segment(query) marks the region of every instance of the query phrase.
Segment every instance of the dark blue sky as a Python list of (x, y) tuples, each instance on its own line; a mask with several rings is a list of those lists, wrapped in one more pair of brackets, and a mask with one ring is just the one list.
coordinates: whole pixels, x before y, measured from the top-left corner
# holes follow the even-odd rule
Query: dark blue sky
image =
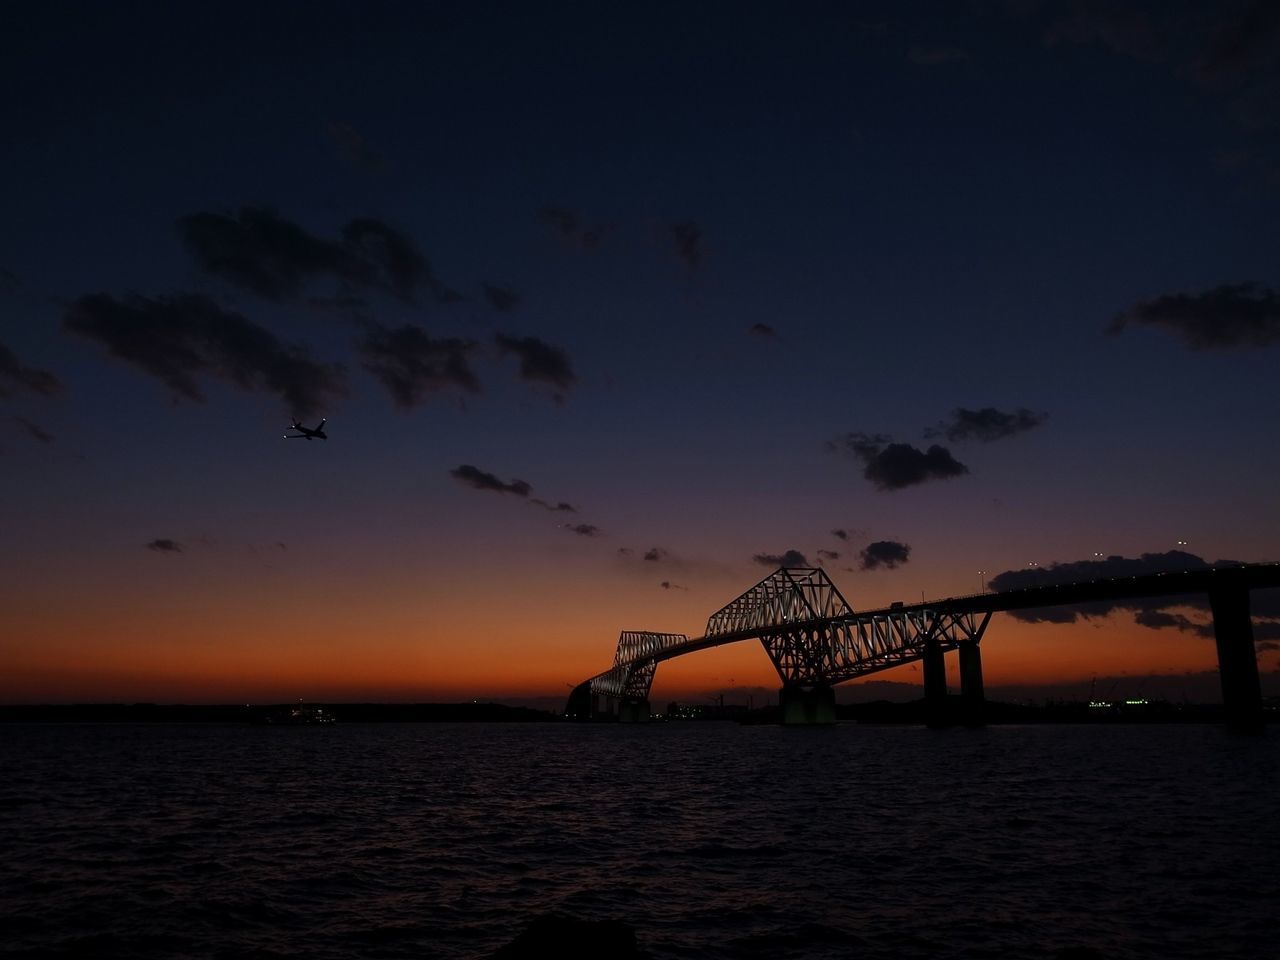
[[(35, 5), (10, 10), (0, 53), (5, 132), (0, 150), (0, 436), (14, 629), (25, 690), (90, 690), (58, 664), (83, 655), (121, 691), (187, 693), (221, 669), (221, 692), (335, 684), (369, 634), (383, 637), (361, 691), (390, 690), (388, 677), (419, 676), (418, 692), (527, 690), (596, 671), (620, 629), (700, 630), (702, 619), (791, 549), (828, 566), (856, 608), (910, 595), (965, 592), (996, 572), (1111, 555), (1162, 554), (1179, 544), (1206, 561), (1275, 559), (1280, 510), (1275, 501), (1280, 221), (1280, 16), (1270, 4), (945, 3), (941, 4), (511, 4)], [(284, 444), (279, 437), (292, 414), (330, 418), (328, 444)], [(320, 666), (300, 680), (283, 667), (303, 651)], [(527, 666), (484, 686), (495, 659)], [(1191, 631), (1139, 629), (1138, 641)], [(1192, 650), (1169, 668), (1203, 664)]]

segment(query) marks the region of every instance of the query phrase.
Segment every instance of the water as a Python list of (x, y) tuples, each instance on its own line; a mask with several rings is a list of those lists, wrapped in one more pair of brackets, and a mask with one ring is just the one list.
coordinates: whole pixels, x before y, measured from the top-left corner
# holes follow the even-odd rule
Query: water
[(0, 731), (0, 957), (469, 958), (487, 956), (544, 912), (630, 923), (644, 952), (654, 958), (997, 957), (1216, 958), (1277, 956), (1280, 873), (1280, 736), (1237, 738), (1214, 726), (994, 727), (983, 731), (849, 726), (817, 730), (692, 723), (642, 726), (419, 724), (283, 728), (207, 725), (4, 725)]

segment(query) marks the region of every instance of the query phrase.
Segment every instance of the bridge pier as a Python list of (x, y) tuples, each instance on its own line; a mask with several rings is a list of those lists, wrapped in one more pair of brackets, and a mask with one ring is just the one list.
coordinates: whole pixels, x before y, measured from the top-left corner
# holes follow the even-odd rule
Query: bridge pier
[(944, 656), (940, 642), (935, 637), (925, 641), (923, 655), (923, 665), (926, 725), (932, 728), (947, 726), (947, 685)]
[(959, 661), (963, 710), (963, 721), (966, 726), (977, 727), (985, 725), (985, 700), (979, 643), (972, 641), (958, 644)]
[(646, 699), (637, 701), (627, 700), (620, 701), (618, 707), (618, 721), (624, 723), (647, 722), (651, 716), (651, 709), (650, 702)]
[(1250, 610), (1249, 592), (1245, 585), (1232, 585), (1210, 591), (1209, 597), (1213, 618), (1222, 690), (1225, 722), (1228, 728), (1240, 731), (1257, 731), (1263, 728), (1262, 701)]
[(836, 723), (835, 708), (835, 696), (833, 688), (829, 685), (820, 683), (806, 689), (800, 686), (784, 685), (779, 692), (779, 700), (782, 724), (792, 726), (830, 725)]

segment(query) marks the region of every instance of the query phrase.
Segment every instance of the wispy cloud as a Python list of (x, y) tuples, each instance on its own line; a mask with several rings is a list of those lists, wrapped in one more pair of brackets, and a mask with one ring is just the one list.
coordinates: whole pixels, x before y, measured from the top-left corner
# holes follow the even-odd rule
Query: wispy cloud
[(473, 393), (480, 392), (480, 384), (470, 364), (470, 358), (477, 345), (472, 341), (456, 338), (433, 338), (419, 326), (409, 324), (393, 329), (374, 323), (368, 323), (360, 348), (364, 367), (380, 381), (401, 409), (412, 409), (424, 401), (428, 395), (451, 388)]
[(32, 393), (49, 396), (59, 393), (63, 387), (57, 377), (51, 372), (22, 363), (13, 351), (3, 344), (0, 344), (0, 397), (7, 397), (11, 395), (6, 386), (13, 386)]
[(691, 269), (695, 269), (700, 265), (703, 256), (702, 243), (703, 236), (702, 231), (698, 224), (692, 221), (683, 221), (671, 225), (671, 234), (678, 257)]
[(942, 480), (968, 474), (968, 467), (957, 461), (947, 449), (937, 445), (921, 450), (909, 444), (892, 442), (888, 436), (851, 433), (827, 445), (830, 449), (841, 450), (852, 455), (863, 462), (865, 477), (879, 489), (889, 491), (898, 490), (933, 480)]
[(942, 436), (953, 442), (972, 440), (990, 442), (1018, 435), (1040, 426), (1047, 418), (1047, 414), (1035, 412), (1025, 408), (1019, 408), (1010, 412), (1004, 412), (992, 407), (977, 409), (957, 408), (952, 412), (951, 419), (925, 431), (925, 437), (930, 439)]
[(502, 494), (511, 494), (521, 498), (529, 498), (532, 488), (530, 484), (522, 480), (503, 481), (494, 474), (481, 470), (473, 465), (463, 464), (450, 471), (450, 475), (465, 485), (477, 490), (490, 491)]
[(1220, 286), (1197, 294), (1174, 293), (1139, 302), (1114, 318), (1107, 329), (1110, 334), (1118, 334), (1131, 323), (1159, 327), (1181, 338), (1187, 346), (1196, 351), (1236, 347), (1267, 347), (1280, 340), (1280, 292), (1252, 283)]
[(158, 538), (149, 542), (144, 545), (146, 549), (156, 552), (165, 553), (179, 553), (183, 552), (181, 544), (174, 540), (167, 538)]
[(752, 561), (759, 565), (772, 568), (781, 567), (809, 567), (810, 563), (805, 555), (797, 550), (791, 549), (779, 554), (775, 553), (759, 553), (752, 556)]
[(198, 402), (206, 400), (197, 378), (220, 380), (246, 390), (263, 390), (283, 397), (293, 415), (310, 417), (322, 411), (329, 399), (345, 395), (343, 367), (315, 362), (304, 347), (282, 343), (271, 332), (199, 294), (149, 298), (134, 294), (119, 298), (101, 293), (80, 297), (66, 311), (63, 323), (68, 331), (105, 347), (109, 354), (162, 381), (176, 396)]
[(384, 290), (404, 302), (414, 303), (420, 291), (430, 292), (437, 301), (447, 302), (461, 298), (435, 276), (429, 262), (405, 233), (375, 218), (353, 218), (343, 227), (339, 240), (320, 238), (296, 223), (262, 207), (244, 207), (235, 217), (202, 211), (179, 218), (177, 227), (188, 251), (203, 270), (267, 300), (282, 301), (300, 298), (309, 282), (328, 279), (346, 287)]
[(909, 545), (894, 541), (876, 541), (869, 544), (860, 552), (860, 566), (862, 570), (889, 569), (894, 569), (908, 562), (911, 550)]
[(24, 428), (28, 435), (40, 443), (47, 444), (53, 442), (54, 436), (35, 423), (22, 416), (14, 416), (14, 421)]
[(548, 383), (563, 391), (571, 388), (577, 381), (570, 359), (564, 351), (535, 337), (518, 338), (498, 333), (494, 339), (501, 354), (514, 354), (520, 360), (520, 377), (527, 381)]

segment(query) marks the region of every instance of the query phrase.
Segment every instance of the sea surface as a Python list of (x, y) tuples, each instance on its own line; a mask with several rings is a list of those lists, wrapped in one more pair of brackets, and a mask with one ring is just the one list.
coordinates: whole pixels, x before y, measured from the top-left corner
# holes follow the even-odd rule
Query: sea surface
[(1265, 958), (1280, 957), (1280, 729), (1260, 737), (1235, 736), (1216, 726), (1003, 726), (979, 730), (845, 725), (815, 729), (691, 722), (641, 725), (378, 724), (288, 728), (222, 725), (0, 725), (0, 957), (381, 958), (486, 958), (543, 914), (625, 921), (652, 958)]

